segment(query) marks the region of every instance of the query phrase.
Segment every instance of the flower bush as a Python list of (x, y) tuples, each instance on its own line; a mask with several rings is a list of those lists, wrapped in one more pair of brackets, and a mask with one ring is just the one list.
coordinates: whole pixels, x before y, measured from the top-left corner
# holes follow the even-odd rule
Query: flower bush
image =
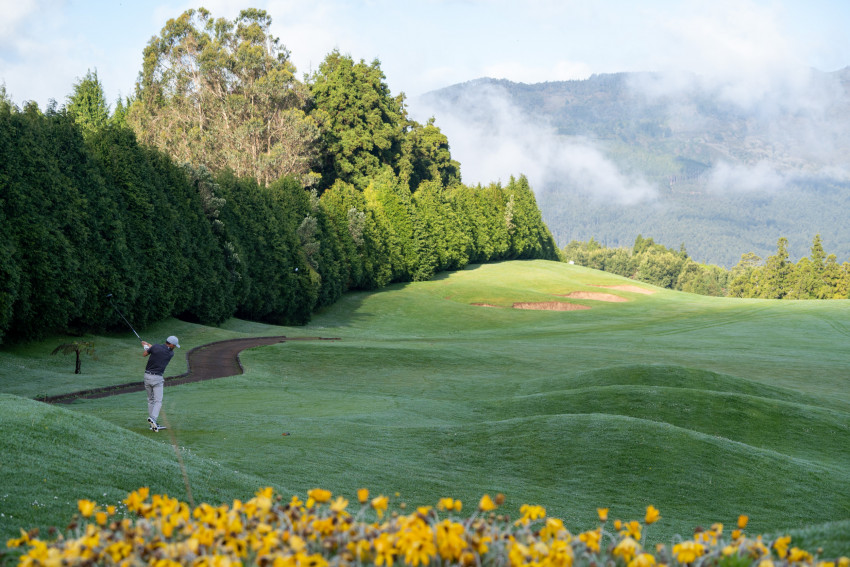
[(515, 522), (496, 511), (505, 498), (485, 495), (468, 517), (461, 517), (462, 501), (450, 498), (440, 499), (436, 506), (419, 507), (414, 512), (388, 512), (389, 499), (382, 495), (371, 497), (367, 489), (357, 491), (357, 502), (349, 512), (349, 500), (322, 489), (309, 490), (306, 501), (294, 495), (288, 502), (270, 488), (260, 489), (250, 501), (217, 506), (204, 503), (194, 508), (169, 496), (149, 495), (149, 488), (140, 488), (123, 501), (133, 517), (120, 517), (113, 506), (104, 508), (89, 500), (78, 501), (79, 513), (65, 535), (50, 541), (39, 540), (37, 532), (21, 532), (21, 537), (7, 541), (7, 551), (21, 566), (104, 565), (169, 567), (180, 565), (227, 567), (246, 565), (277, 567), (384, 566), (605, 567), (783, 567), (787, 566), (850, 567), (847, 556), (828, 562), (792, 545), (790, 536), (771, 541), (746, 535), (747, 516), (739, 517), (736, 528), (727, 536), (721, 523), (695, 533), (693, 539), (681, 539), (649, 549), (644, 547), (647, 528), (662, 517), (656, 507), (648, 506), (643, 522), (616, 520), (609, 525), (607, 508), (598, 509), (599, 525), (594, 529), (573, 535), (559, 519), (547, 517), (543, 506), (523, 505)]

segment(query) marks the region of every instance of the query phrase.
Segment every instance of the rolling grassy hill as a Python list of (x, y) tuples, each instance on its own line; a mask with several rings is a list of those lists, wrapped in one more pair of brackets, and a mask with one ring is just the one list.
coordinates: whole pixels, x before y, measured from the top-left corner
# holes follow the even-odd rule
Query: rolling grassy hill
[[(649, 539), (688, 535), (695, 526), (721, 522), (732, 525), (739, 514), (750, 515), (749, 533), (793, 533), (795, 542), (833, 554), (850, 554), (850, 401), (846, 374), (849, 301), (799, 302), (711, 298), (651, 288), (604, 289), (598, 286), (634, 286), (634, 282), (593, 270), (554, 262), (534, 261), (483, 265), (375, 293), (350, 293), (303, 328), (281, 328), (232, 320), (216, 330), (171, 320), (140, 333), (150, 341), (175, 333), (187, 348), (230, 337), (271, 335), (339, 337), (339, 341), (289, 342), (243, 352), (244, 375), (166, 389), (164, 415), (171, 428), (167, 434), (147, 431), (144, 393), (129, 394), (53, 407), (26, 398), (140, 379), (143, 363), (134, 336), (94, 337), (99, 359), (83, 361), (83, 376), (74, 376), (72, 359), (47, 355), (62, 338), (0, 351), (0, 452), (0, 536), (16, 536), (18, 528), (66, 523), (80, 497), (114, 504), (139, 485), (187, 499), (187, 481), (195, 501), (219, 502), (247, 498), (260, 486), (272, 486), (286, 495), (321, 487), (352, 497), (360, 486), (415, 505), (433, 504), (442, 496), (458, 497), (470, 505), (485, 493), (505, 493), (505, 510), (514, 515), (522, 503), (541, 504), (575, 533), (594, 525), (597, 506), (611, 507), (611, 517), (638, 520), (649, 503), (661, 509), (662, 519), (650, 528)], [(568, 302), (588, 309), (569, 311), (511, 309), (515, 302)], [(186, 363), (177, 356), (168, 374), (182, 373)], [(603, 301), (598, 293), (613, 294), (628, 301)], [(601, 299), (565, 298), (572, 291)], [(184, 481), (178, 456), (188, 472)]]

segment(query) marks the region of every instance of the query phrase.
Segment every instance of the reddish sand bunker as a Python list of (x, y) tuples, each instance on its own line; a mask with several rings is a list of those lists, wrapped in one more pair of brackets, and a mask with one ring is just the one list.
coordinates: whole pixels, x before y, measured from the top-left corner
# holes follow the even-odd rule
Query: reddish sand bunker
[(585, 310), (591, 308), (588, 306), (574, 304), (563, 302), (553, 301), (551, 302), (518, 302), (513, 304), (513, 308), (517, 309), (534, 310), (566, 311)]
[(628, 299), (613, 294), (594, 292), (575, 291), (568, 294), (563, 294), (560, 296), (575, 299), (583, 299), (600, 301), (611, 302), (627, 302)]
[(502, 308), (502, 306), (492, 304), (484, 303), (471, 303), (471, 305), (476, 306), (489, 307), (498, 308)]
[(635, 286), (631, 285), (625, 285), (603, 286), (595, 286), (600, 287), (608, 289), (612, 289), (632, 292), (650, 295), (656, 293), (656, 291)]

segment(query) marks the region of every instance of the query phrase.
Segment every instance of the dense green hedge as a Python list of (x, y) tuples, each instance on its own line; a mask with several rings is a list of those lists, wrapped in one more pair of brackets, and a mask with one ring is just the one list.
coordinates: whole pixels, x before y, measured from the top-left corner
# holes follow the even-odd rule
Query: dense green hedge
[(557, 258), (558, 252), (525, 177), (486, 187), (444, 186), (438, 181), (423, 182), (415, 193), (388, 167), (373, 177), (362, 191), (340, 179), (319, 197), (288, 177), (265, 186), (225, 171), (215, 176), (203, 167), (180, 166), (160, 151), (139, 144), (131, 130), (114, 125), (84, 135), (66, 111), (41, 112), (32, 103), (22, 110), (0, 100), (0, 341), (27, 341), (57, 332), (79, 333), (122, 328), (123, 324), (106, 298), (109, 293), (137, 329), (170, 316), (214, 325), (232, 316), (283, 324), (304, 324), (316, 308), (333, 303), (348, 289), (376, 289), (395, 281), (426, 280), (439, 271), (462, 268), (465, 264), (516, 258)]

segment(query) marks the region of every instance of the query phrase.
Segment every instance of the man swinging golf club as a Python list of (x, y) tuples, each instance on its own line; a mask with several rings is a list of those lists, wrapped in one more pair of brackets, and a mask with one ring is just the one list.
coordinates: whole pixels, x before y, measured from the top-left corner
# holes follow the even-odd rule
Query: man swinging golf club
[(177, 337), (172, 335), (167, 338), (164, 344), (151, 344), (141, 340), (144, 351), (143, 357), (148, 357), (144, 378), (144, 383), (148, 398), (148, 407), (149, 415), (148, 420), (151, 430), (156, 432), (166, 428), (157, 423), (163, 400), (164, 380), (164, 371), (174, 354), (172, 349), (180, 347)]

